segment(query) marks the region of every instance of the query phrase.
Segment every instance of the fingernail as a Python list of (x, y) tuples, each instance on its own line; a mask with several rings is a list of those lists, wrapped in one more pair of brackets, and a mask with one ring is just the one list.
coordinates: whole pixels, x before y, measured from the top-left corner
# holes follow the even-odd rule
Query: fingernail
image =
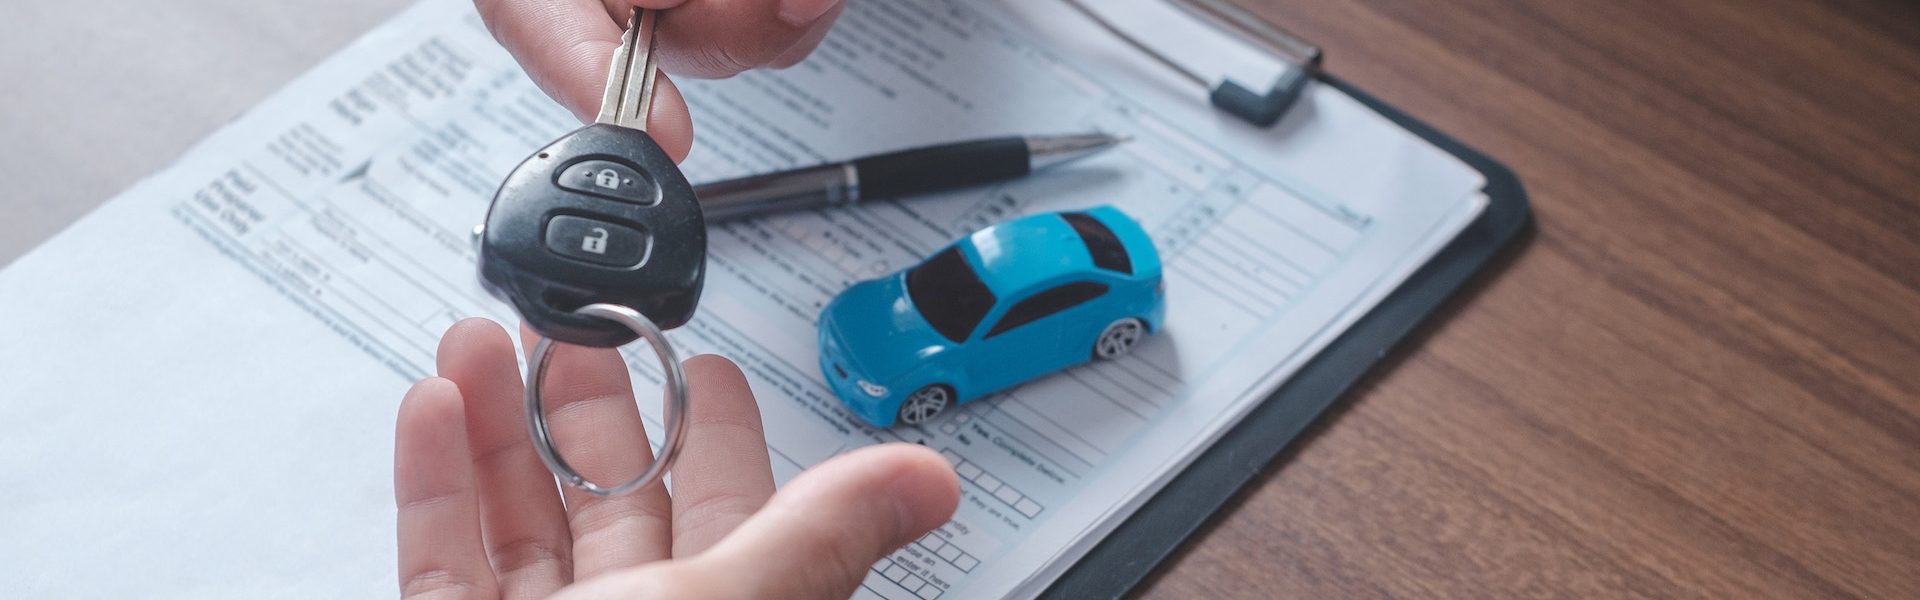
[(894, 503), (900, 526), (901, 543), (915, 539), (950, 520), (958, 504), (958, 481), (951, 467), (944, 458), (929, 451), (918, 457), (912, 467), (900, 471), (887, 486), (887, 496)]
[(810, 25), (838, 4), (841, 0), (781, 0), (778, 9), (778, 16), (783, 22), (796, 27)]

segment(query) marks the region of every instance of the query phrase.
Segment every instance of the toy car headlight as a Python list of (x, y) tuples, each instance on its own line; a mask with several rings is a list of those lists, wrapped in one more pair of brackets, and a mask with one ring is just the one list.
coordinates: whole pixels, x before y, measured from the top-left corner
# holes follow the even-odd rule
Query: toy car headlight
[(877, 398), (886, 396), (888, 392), (887, 388), (870, 382), (863, 379), (856, 381), (857, 386), (865, 393), (870, 396)]

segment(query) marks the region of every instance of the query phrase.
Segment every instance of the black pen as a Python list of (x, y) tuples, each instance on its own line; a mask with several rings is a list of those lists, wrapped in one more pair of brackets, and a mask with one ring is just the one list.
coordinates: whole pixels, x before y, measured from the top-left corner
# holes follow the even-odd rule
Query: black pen
[(1097, 153), (1127, 141), (1124, 137), (1098, 133), (1054, 136), (1014, 136), (945, 144), (882, 154), (846, 161), (698, 185), (695, 190), (707, 222), (717, 222), (792, 210), (852, 205), (867, 200), (899, 198), (1020, 177), (1045, 168)]

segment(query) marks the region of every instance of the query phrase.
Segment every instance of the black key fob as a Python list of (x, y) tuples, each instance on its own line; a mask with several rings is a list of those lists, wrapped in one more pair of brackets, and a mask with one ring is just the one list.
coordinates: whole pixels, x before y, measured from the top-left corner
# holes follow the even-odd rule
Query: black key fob
[(490, 293), (512, 304), (534, 331), (553, 340), (584, 346), (611, 347), (634, 341), (636, 334), (614, 322), (572, 314), (575, 309), (594, 302), (630, 306), (666, 330), (685, 324), (694, 314), (705, 277), (706, 231), (699, 203), (688, 180), (661, 147), (644, 131), (596, 122), (564, 136), (517, 166), (498, 190), (487, 215), (479, 244), (480, 278)]

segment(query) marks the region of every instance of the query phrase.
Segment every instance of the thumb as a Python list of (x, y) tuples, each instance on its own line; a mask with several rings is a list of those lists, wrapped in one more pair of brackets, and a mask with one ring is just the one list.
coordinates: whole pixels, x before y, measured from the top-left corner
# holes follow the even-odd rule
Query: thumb
[(958, 505), (958, 481), (949, 463), (937, 453), (916, 445), (893, 444), (863, 448), (828, 461), (808, 470), (778, 491), (761, 509), (713, 547), (690, 560), (679, 560), (589, 582), (577, 591), (584, 597), (614, 596), (673, 598), (738, 598), (845, 599), (855, 591), (875, 562), (949, 520)]
[(846, 598), (854, 592), (875, 562), (948, 521), (957, 507), (959, 492), (957, 477), (947, 460), (923, 446), (896, 444), (864, 448), (828, 461), (790, 482), (760, 511), (696, 561), (702, 569), (727, 580), (738, 598)]

